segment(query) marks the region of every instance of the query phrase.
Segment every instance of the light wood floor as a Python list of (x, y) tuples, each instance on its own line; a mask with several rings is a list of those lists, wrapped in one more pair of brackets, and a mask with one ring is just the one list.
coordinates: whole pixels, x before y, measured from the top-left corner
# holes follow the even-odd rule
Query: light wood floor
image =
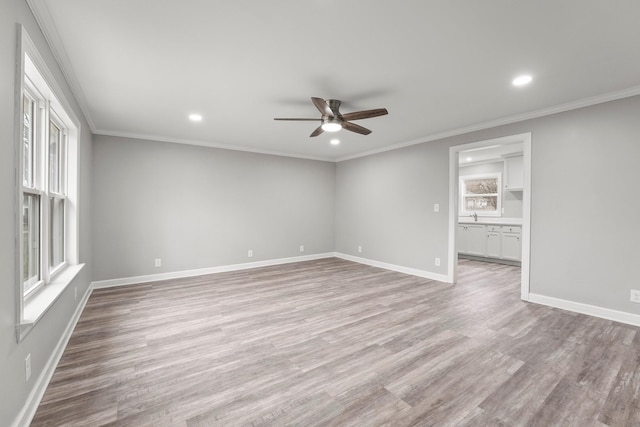
[(31, 426), (232, 426), (311, 425), (396, 426), (640, 426), (640, 336), (638, 328), (519, 301), (519, 267), (461, 260), (459, 284), (450, 285), (336, 259), (329, 259), (279, 266), (93, 291)]

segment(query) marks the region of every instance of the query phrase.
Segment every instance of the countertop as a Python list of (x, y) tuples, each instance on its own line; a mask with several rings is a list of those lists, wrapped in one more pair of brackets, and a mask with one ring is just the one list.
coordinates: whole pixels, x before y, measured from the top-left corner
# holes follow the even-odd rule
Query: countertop
[(459, 217), (458, 222), (460, 224), (467, 224), (490, 225), (515, 225), (522, 226), (522, 218), (491, 217), (481, 217), (479, 216), (477, 221), (474, 221), (473, 217), (468, 217)]

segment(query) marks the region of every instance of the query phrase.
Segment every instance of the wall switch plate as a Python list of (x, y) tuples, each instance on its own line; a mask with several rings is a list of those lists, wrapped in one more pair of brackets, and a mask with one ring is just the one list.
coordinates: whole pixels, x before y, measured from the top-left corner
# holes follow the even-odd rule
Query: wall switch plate
[(300, 245), (299, 250), (300, 252), (304, 252), (304, 245)]
[(25, 380), (28, 381), (31, 375), (31, 355), (30, 353), (26, 356), (25, 361)]
[(249, 249), (251, 250), (248, 250), (247, 256), (250, 258), (253, 257), (253, 250)]
[(439, 212), (439, 204), (435, 203), (437, 204), (434, 204), (434, 209), (433, 207), (434, 212)]
[(435, 266), (439, 266), (441, 265), (441, 261), (440, 258), (436, 257), (435, 260)]
[(357, 249), (358, 253), (362, 253), (362, 246), (358, 246)]
[(160, 259), (155, 259), (155, 267), (161, 267), (162, 263), (162, 260)]
[(640, 303), (640, 290), (637, 290), (631, 289), (630, 294), (630, 300), (631, 302)]

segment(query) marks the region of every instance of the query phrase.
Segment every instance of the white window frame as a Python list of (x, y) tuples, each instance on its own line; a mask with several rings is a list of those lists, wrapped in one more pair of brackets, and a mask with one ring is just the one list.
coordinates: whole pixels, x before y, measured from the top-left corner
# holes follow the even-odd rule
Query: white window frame
[[(470, 175), (460, 176), (459, 181), (459, 216), (471, 216), (475, 214), (479, 217), (498, 217), (502, 216), (502, 174), (499, 172), (495, 172), (491, 173), (486, 173)], [(497, 192), (495, 193), (487, 194), (487, 196), (496, 196), (497, 200), (496, 211), (470, 210), (466, 209), (465, 197), (473, 195), (473, 193), (466, 193), (466, 182), (479, 179), (497, 179)]]
[[(16, 286), (17, 340), (22, 340), (49, 308), (60, 296), (83, 267), (79, 262), (78, 241), (78, 170), (80, 123), (64, 94), (24, 28), (19, 26), (19, 43), (16, 73), (16, 153), (15, 157), (16, 171)], [(23, 280), (24, 270), (23, 207), (25, 194), (39, 197), (39, 220), (38, 265), (39, 275), (27, 289)], [(23, 102), (25, 94), (36, 102), (33, 130), (34, 148), (33, 182), (29, 185), (23, 178), (24, 158), (24, 119)], [(63, 219), (61, 223), (63, 251), (54, 266), (51, 261), (52, 224), (51, 199), (63, 200)], [(49, 127), (51, 122), (61, 130), (58, 150), (60, 181), (58, 191), (54, 192), (50, 189)]]

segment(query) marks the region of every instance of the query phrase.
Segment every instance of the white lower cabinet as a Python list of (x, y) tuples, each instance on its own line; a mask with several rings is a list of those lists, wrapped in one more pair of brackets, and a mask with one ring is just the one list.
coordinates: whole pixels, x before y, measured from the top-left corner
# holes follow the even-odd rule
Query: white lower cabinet
[(459, 251), (471, 255), (480, 256), (484, 256), (486, 244), (485, 227), (484, 225), (469, 224), (460, 224), (458, 227), (458, 245)]
[(521, 261), (521, 234), (519, 228), (517, 232), (502, 232), (502, 259)]
[(495, 258), (500, 258), (502, 253), (502, 243), (500, 227), (498, 226), (486, 226), (486, 251), (485, 256)]
[(514, 261), (521, 261), (521, 227), (517, 226), (466, 224), (459, 224), (457, 241), (458, 245), (458, 251), (460, 254)]

